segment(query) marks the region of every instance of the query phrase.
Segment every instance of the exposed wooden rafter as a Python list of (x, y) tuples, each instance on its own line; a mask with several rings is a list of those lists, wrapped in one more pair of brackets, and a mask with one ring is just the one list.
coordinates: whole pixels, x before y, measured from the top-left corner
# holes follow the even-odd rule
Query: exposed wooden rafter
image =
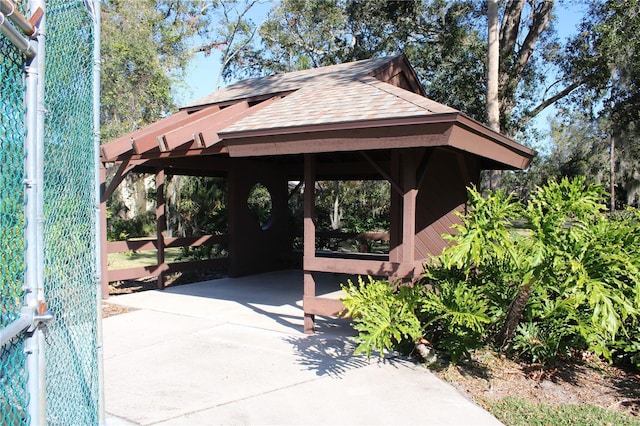
[(105, 181), (104, 184), (103, 191), (101, 195), (101, 201), (104, 202), (109, 199), (115, 190), (119, 185), (134, 168), (139, 165), (144, 162), (139, 160), (124, 159), (120, 164), (115, 174), (107, 186)]
[(214, 113), (189, 122), (181, 126), (165, 130), (163, 134), (158, 136), (157, 140), (161, 151), (170, 151), (189, 144), (193, 144), (192, 148), (200, 148), (213, 145), (212, 143), (206, 144), (204, 137), (205, 134), (209, 135), (210, 131), (232, 120), (233, 118), (249, 108), (249, 103), (245, 100), (225, 108)]
[(426, 173), (432, 153), (433, 153), (434, 149), (427, 149), (424, 153), (417, 168), (416, 173), (416, 178), (417, 186), (420, 187), (426, 175)]
[(392, 178), (390, 173), (382, 168), (370, 155), (363, 151), (360, 151), (361, 156), (384, 178), (389, 181), (391, 186), (398, 194), (402, 195), (403, 191), (402, 187)]
[(144, 131), (137, 135), (132, 135), (134, 153), (139, 154), (159, 148), (157, 138), (167, 131), (168, 128), (174, 128), (184, 124), (215, 113), (221, 109), (217, 106), (210, 106), (189, 114), (185, 111), (181, 111), (156, 123), (158, 126), (151, 125), (144, 129)]

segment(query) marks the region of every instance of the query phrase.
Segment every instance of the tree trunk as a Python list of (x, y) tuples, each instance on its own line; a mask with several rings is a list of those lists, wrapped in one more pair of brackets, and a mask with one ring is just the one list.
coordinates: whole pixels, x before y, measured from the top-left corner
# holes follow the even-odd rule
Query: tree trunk
[(339, 196), (340, 194), (340, 182), (335, 180), (334, 185), (334, 198), (333, 209), (332, 213), (330, 217), (331, 226), (333, 230), (337, 230), (341, 228), (341, 217)]
[(506, 320), (501, 329), (496, 336), (495, 342), (500, 348), (504, 348), (512, 339), (516, 331), (518, 325), (523, 314), (531, 294), (531, 283), (527, 283), (522, 285), (519, 289), (518, 293), (509, 306)]
[(488, 126), (493, 130), (500, 132), (498, 88), (499, 80), (499, 61), (498, 22), (498, 4), (497, 0), (488, 0), (488, 44), (487, 67), (487, 114)]
[[(496, 132), (500, 132), (500, 105), (498, 96), (499, 78), (499, 47), (498, 34), (499, 30), (498, 17), (498, 4), (497, 0), (488, 0), (488, 43), (487, 66), (487, 116), (488, 126)], [(489, 176), (489, 189), (494, 190), (498, 185), (499, 175), (497, 170), (491, 170)]]
[[(522, 0), (510, 0), (505, 6), (499, 41), (500, 57), (499, 97), (500, 101), (500, 112), (504, 120), (509, 118), (516, 104), (515, 95), (523, 72), (532, 56), (535, 46), (550, 21), (554, 4), (554, 0), (537, 0), (530, 5), (532, 9), (529, 26), (525, 34), (521, 34), (521, 27), (522, 15), (526, 2)], [(510, 134), (518, 129), (504, 129)]]
[(616, 198), (615, 191), (615, 137), (611, 134), (610, 141), (610, 202), (611, 204), (610, 209), (611, 213), (615, 211), (615, 196)]

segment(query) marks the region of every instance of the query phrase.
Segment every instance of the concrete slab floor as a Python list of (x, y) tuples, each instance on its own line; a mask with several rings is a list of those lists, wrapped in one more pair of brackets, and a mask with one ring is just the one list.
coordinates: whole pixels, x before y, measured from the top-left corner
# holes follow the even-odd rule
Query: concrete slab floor
[[(105, 401), (108, 425), (322, 424), (470, 424), (499, 425), (500, 422), (421, 366), (401, 358), (367, 360), (364, 356), (354, 356), (353, 330), (348, 320), (318, 318), (317, 335), (307, 336), (302, 333), (302, 274), (298, 271), (285, 271), (243, 278), (218, 280), (110, 298), (109, 302), (137, 308), (138, 310), (104, 319)], [(318, 294), (335, 293), (339, 288), (336, 276), (320, 279)]]

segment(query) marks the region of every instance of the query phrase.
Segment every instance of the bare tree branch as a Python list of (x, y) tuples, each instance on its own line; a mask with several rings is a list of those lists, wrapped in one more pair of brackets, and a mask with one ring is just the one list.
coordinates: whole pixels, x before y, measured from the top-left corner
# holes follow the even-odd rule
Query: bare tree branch
[(217, 78), (216, 89), (217, 90), (220, 88), (221, 80), (224, 70), (231, 60), (250, 43), (253, 39), (257, 31), (257, 27), (253, 29), (253, 30), (250, 36), (236, 49), (230, 54), (228, 54), (224, 60)]
[(566, 96), (581, 85), (586, 82), (586, 79), (581, 79), (581, 80), (574, 82), (553, 96), (543, 101), (532, 110), (522, 117), (517, 124), (517, 128), (521, 128), (528, 122), (546, 108)]
[[(239, 14), (236, 20), (231, 34), (226, 43), (226, 48), (223, 55), (223, 62), (217, 77), (216, 90), (220, 87), (222, 75), (225, 68), (233, 57), (239, 53), (253, 38), (257, 29), (255, 27), (254, 29), (249, 37), (239, 48), (232, 52), (234, 40), (238, 33), (244, 17), (249, 11), (259, 0), (253, 0), (247, 4), (241, 14)], [(228, 9), (223, 1), (224, 15), (226, 21), (230, 22)]]

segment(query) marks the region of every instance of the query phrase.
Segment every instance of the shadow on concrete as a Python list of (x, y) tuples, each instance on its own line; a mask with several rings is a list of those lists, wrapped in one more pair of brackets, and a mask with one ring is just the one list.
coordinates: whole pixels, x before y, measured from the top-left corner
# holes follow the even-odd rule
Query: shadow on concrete
[[(254, 312), (271, 319), (282, 326), (293, 329), (298, 332), (302, 331), (301, 323), (303, 316), (302, 304), (303, 290), (303, 273), (299, 270), (286, 270), (235, 278), (228, 277), (186, 285), (167, 288), (163, 291), (167, 293), (229, 301), (237, 303), (250, 309)], [(316, 295), (340, 298), (341, 283), (345, 284), (352, 276), (342, 274), (324, 273), (313, 274), (316, 280)], [(318, 332), (323, 332), (325, 318), (317, 317), (317, 324)], [(339, 327), (346, 332), (350, 332), (351, 328), (347, 323), (346, 327)]]
[(306, 368), (307, 370), (314, 371), (317, 376), (330, 376), (338, 378), (348, 371), (357, 368), (364, 367), (370, 363), (364, 356), (354, 356), (355, 345), (350, 337), (332, 338), (327, 338), (317, 335), (313, 336), (299, 337), (290, 337), (284, 340), (291, 345), (295, 351), (296, 355), (296, 362)]
[(373, 363), (380, 363), (396, 367), (403, 363), (415, 364), (410, 360), (402, 356), (388, 355), (380, 358), (378, 352), (372, 352), (371, 359), (367, 359), (366, 355), (360, 354), (354, 354), (358, 343), (354, 340), (358, 333), (352, 328), (350, 319), (327, 318), (320, 322), (315, 335), (302, 337), (294, 336), (289, 337), (284, 340), (293, 347), (296, 354), (296, 362), (311, 371), (315, 372), (317, 376), (327, 376), (339, 378), (350, 370), (367, 366)]

